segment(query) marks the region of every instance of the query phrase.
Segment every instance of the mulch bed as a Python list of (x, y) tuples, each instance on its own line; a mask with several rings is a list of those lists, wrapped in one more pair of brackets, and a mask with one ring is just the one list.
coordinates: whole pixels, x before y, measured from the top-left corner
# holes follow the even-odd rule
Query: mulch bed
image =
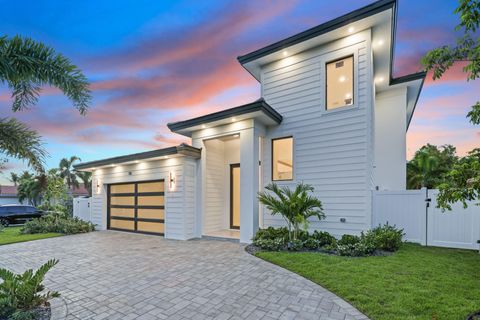
[[(304, 249), (295, 251), (291, 250), (282, 250), (278, 252), (293, 252), (291, 253), (299, 252), (303, 252), (320, 253), (339, 256), (336, 252), (329, 251), (320, 249), (314, 250), (313, 250)], [(257, 252), (266, 251), (252, 244), (250, 244), (245, 247), (245, 251), (250, 254), (255, 256)], [(394, 254), (394, 252), (384, 251), (380, 250), (376, 250), (373, 254), (367, 256), (363, 256), (361, 257), (376, 256), (388, 256)], [(470, 320), (477, 320), (477, 318), (473, 318)], [(357, 257), (353, 257), (351, 258), (355, 258)], [(349, 256), (344, 256), (347, 257)]]
[[(49, 304), (45, 306), (41, 306), (34, 309), (32, 311), (34, 314), (34, 319), (37, 320), (50, 320), (51, 318), (51, 308)], [(4, 318), (0, 317), (0, 320), (9, 320), (9, 318)]]

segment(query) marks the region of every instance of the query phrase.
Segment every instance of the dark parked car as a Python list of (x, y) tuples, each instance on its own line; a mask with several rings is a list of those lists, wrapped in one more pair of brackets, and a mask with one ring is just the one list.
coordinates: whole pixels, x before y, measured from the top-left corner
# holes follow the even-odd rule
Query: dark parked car
[(4, 205), (0, 207), (0, 222), (3, 226), (7, 226), (10, 224), (14, 224), (23, 223), (34, 218), (42, 217), (43, 212), (32, 206), (24, 205)]

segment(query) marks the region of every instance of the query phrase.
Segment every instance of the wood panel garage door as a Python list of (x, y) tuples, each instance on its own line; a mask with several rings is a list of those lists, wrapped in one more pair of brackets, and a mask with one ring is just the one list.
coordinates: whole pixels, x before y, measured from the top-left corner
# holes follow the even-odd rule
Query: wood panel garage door
[(158, 235), (164, 235), (164, 221), (165, 217), (164, 206), (164, 180), (153, 181), (115, 184), (108, 185), (108, 214), (107, 218), (108, 222), (108, 229), (144, 233)]

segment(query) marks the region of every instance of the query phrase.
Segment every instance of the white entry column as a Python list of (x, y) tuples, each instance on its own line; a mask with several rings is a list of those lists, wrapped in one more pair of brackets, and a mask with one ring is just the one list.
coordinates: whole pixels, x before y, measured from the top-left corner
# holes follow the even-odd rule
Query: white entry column
[(240, 242), (245, 243), (251, 243), (253, 237), (259, 227), (259, 209), (257, 195), (259, 188), (259, 130), (254, 126), (241, 131), (240, 138)]

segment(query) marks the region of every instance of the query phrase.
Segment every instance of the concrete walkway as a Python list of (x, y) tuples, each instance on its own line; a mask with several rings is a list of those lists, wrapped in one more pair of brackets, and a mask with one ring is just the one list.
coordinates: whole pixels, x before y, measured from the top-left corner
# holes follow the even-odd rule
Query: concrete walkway
[(65, 308), (54, 314), (67, 314), (66, 319), (173, 319), (368, 319), (343, 300), (321, 287), (293, 273), (247, 254), (242, 246), (232, 242), (209, 240), (177, 241), (164, 239), (160, 237), (109, 231), (78, 235), (61, 237), (16, 244), (0, 246), (0, 266), (19, 272), (29, 268), (36, 268), (49, 259), (55, 258), (61, 261), (47, 276), (46, 284), (49, 289), (60, 291), (63, 300), (53, 305)]

